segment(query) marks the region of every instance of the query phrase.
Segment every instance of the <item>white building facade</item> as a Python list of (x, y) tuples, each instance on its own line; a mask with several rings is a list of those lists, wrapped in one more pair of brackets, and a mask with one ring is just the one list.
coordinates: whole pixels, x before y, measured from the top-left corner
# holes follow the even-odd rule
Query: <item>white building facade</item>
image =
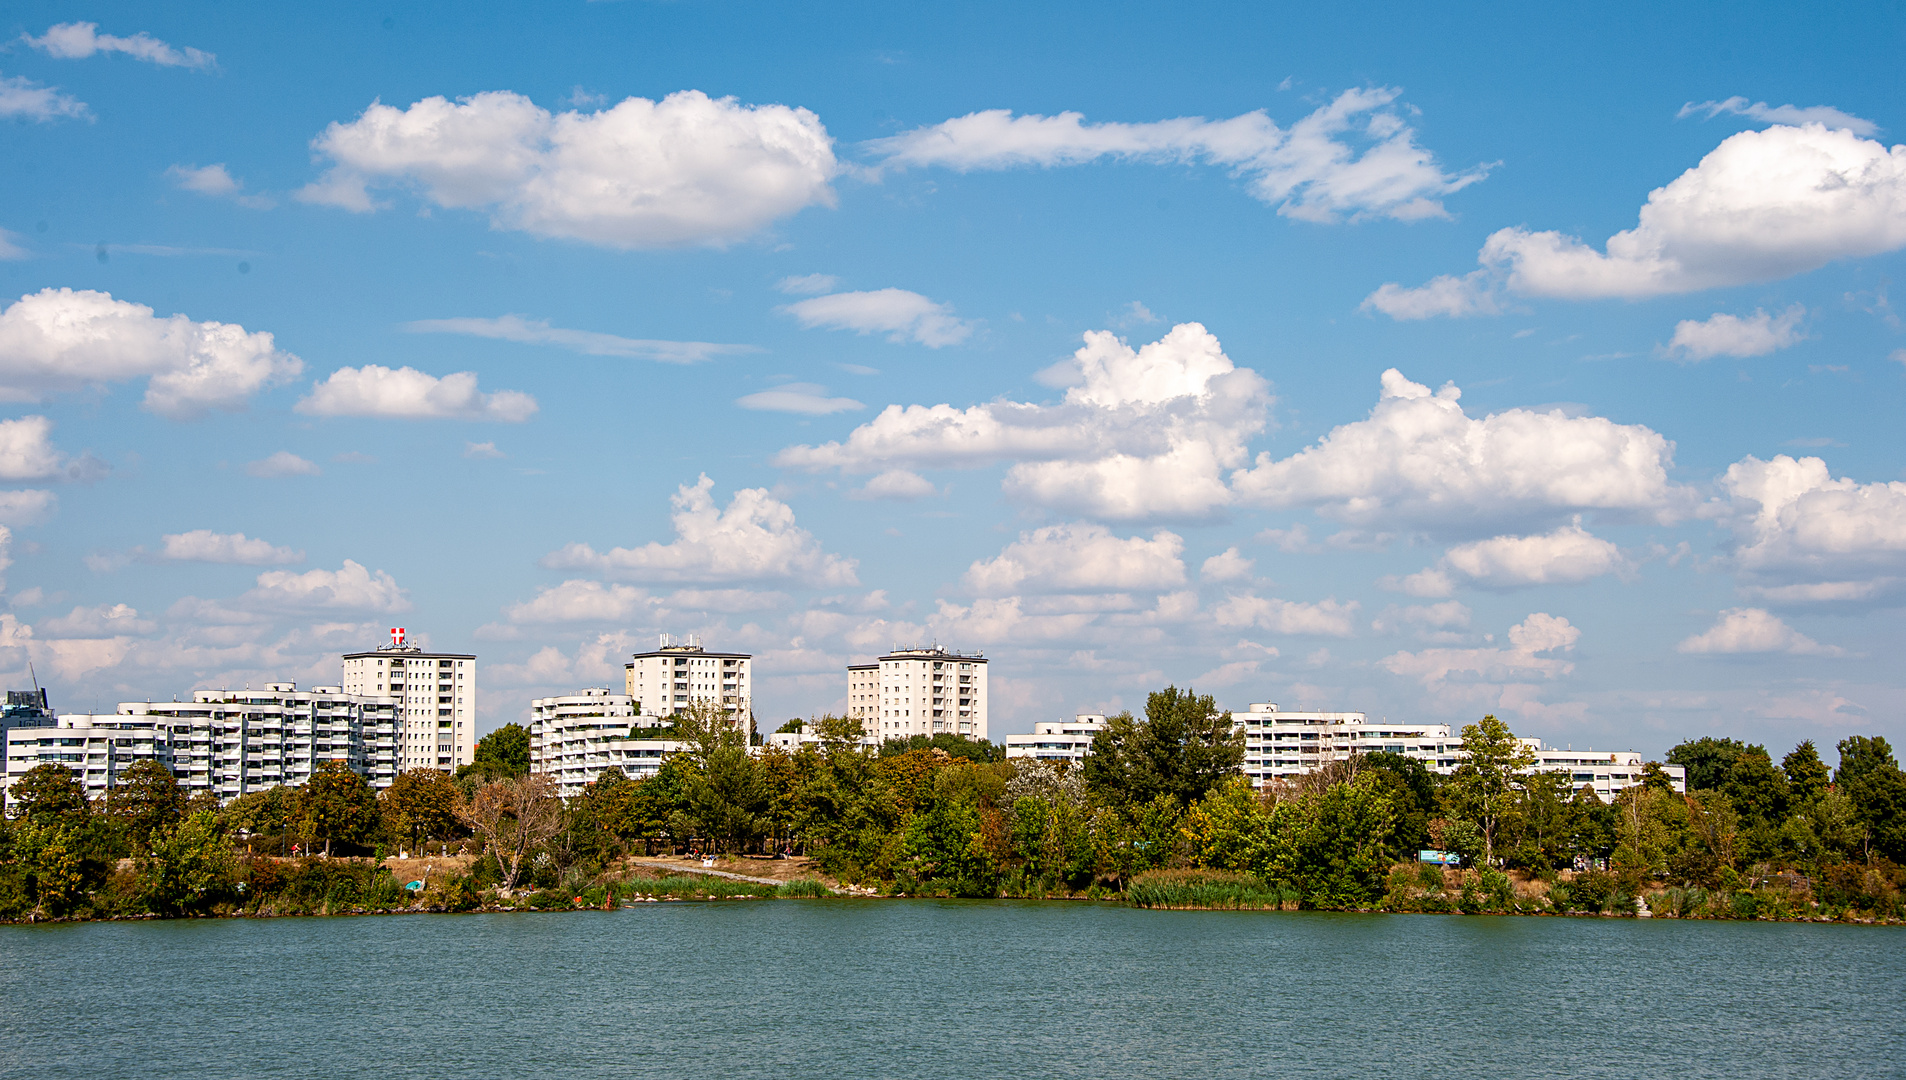
[(880, 739), (953, 733), (984, 742), (988, 737), (987, 659), (980, 653), (967, 654), (935, 647), (899, 648), (869, 664), (848, 667), (849, 715), (861, 718), (865, 732)]
[(6, 787), (39, 763), (56, 762), (74, 771), (91, 798), (106, 794), (134, 762), (155, 759), (172, 771), (187, 796), (208, 792), (224, 802), (248, 792), (301, 784), (326, 762), (339, 761), (381, 790), (396, 776), (396, 704), (387, 700), (357, 698), (334, 686), (298, 690), (294, 683), (272, 683), (261, 689), (196, 691), (189, 702), (126, 702), (113, 714), (69, 714), (58, 717), (56, 726), (7, 730)]
[(696, 637), (691, 636), (681, 643), (664, 634), (657, 650), (634, 654), (625, 667), (625, 694), (639, 705), (640, 711), (659, 716), (676, 716), (697, 700), (717, 703), (733, 722), (744, 726), (752, 720), (752, 655), (707, 651)]
[(343, 691), (359, 698), (384, 698), (395, 706), (400, 723), (398, 763), (400, 771), (413, 768), (432, 768), (449, 771), (473, 762), (476, 741), (477, 659), (474, 655), (426, 652), (409, 643), (405, 628), (392, 628), (390, 642), (371, 651), (343, 655)]
[(668, 726), (668, 719), (641, 711), (639, 700), (627, 694), (612, 694), (607, 687), (586, 689), (577, 694), (537, 699), (531, 702), (530, 743), (530, 771), (554, 777), (564, 798), (579, 795), (609, 768), (617, 768), (631, 779), (644, 779), (658, 772), (667, 756), (685, 749), (685, 743), (648, 737), (655, 729)]
[[(1447, 724), (1408, 723), (1383, 720), (1372, 722), (1362, 712), (1286, 711), (1271, 703), (1254, 703), (1246, 710), (1232, 713), (1233, 730), (1243, 735), (1244, 755), (1239, 770), (1257, 787), (1310, 773), (1331, 762), (1346, 760), (1354, 755), (1385, 752), (1420, 761), (1429, 771), (1442, 775), (1453, 774), (1463, 761), (1462, 738)], [(1588, 786), (1606, 803), (1622, 790), (1642, 783), (1643, 755), (1633, 751), (1617, 752), (1546, 748), (1538, 738), (1521, 738), (1536, 760), (1530, 771), (1566, 772), (1573, 790)], [(1006, 737), (1007, 758), (1080, 761), (1089, 755), (1093, 737), (1106, 726), (1103, 714), (1081, 713), (1072, 722), (1038, 722), (1033, 734)], [(1685, 768), (1677, 765), (1662, 765), (1676, 793), (1685, 791)]]
[(1031, 735), (1010, 735), (1005, 738), (1006, 757), (1054, 761), (1080, 762), (1089, 755), (1094, 737), (1106, 728), (1106, 716), (1099, 713), (1079, 713), (1070, 721), (1036, 722)]

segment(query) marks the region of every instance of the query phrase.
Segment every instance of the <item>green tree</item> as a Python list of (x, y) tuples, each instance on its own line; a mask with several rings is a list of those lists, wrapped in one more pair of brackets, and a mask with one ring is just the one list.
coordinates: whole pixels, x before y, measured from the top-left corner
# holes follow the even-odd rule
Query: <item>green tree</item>
[(1800, 743), (1783, 758), (1781, 767), (1789, 786), (1792, 803), (1803, 806), (1814, 803), (1825, 794), (1829, 784), (1830, 774), (1811, 739)]
[(1747, 750), (1747, 746), (1737, 740), (1703, 737), (1678, 744), (1666, 756), (1667, 763), (1682, 765), (1686, 770), (1686, 787), (1688, 791), (1719, 790), (1730, 772), (1735, 759)]
[(1732, 801), (1736, 810), (1746, 819), (1770, 824), (1783, 820), (1789, 797), (1788, 784), (1785, 776), (1773, 764), (1765, 748), (1759, 745), (1749, 745), (1736, 756), (1720, 788)]
[(417, 851), (425, 839), (444, 839), (454, 834), (457, 824), (456, 811), (460, 795), (454, 782), (443, 771), (427, 768), (414, 768), (399, 774), (381, 796), (386, 819), (392, 835), (407, 841), (411, 851)]
[(529, 753), (530, 741), (528, 730), (513, 722), (505, 724), (481, 738), (474, 749), (472, 763), (457, 768), (456, 777), (476, 776), (487, 782), (526, 775), (530, 769)]
[(1364, 770), (1374, 772), (1388, 787), (1388, 797), (1394, 816), (1393, 841), (1397, 857), (1411, 857), (1429, 844), (1428, 822), (1436, 810), (1436, 778), (1422, 761), (1395, 753), (1377, 752), (1358, 757), (1359, 776)]
[(379, 824), (380, 818), (376, 795), (363, 778), (339, 761), (324, 763), (299, 790), (296, 813), (296, 825), (299, 835), (308, 841), (323, 841), (326, 856), (331, 853), (333, 842), (360, 844), (368, 840)]
[(713, 839), (721, 851), (743, 851), (765, 831), (763, 816), (768, 808), (769, 797), (758, 763), (743, 746), (729, 745), (714, 749), (707, 757), (697, 781), (691, 788), (687, 811), (701, 827), (703, 834)]
[(1864, 829), (1869, 851), (1899, 862), (1906, 862), (1906, 773), (1895, 767), (1877, 766), (1858, 773), (1845, 787), (1857, 821)]
[(1845, 786), (1870, 773), (1898, 766), (1891, 747), (1883, 737), (1852, 736), (1836, 744), (1840, 760), (1835, 775), (1835, 784)]
[(45, 763), (28, 770), (10, 786), (7, 796), (14, 809), (14, 816), (38, 823), (60, 821), (77, 824), (89, 815), (89, 805), (79, 778), (73, 771), (58, 763)]
[(1144, 805), (1160, 795), (1170, 796), (1182, 810), (1231, 777), (1243, 759), (1243, 736), (1234, 729), (1229, 711), (1220, 711), (1210, 695), (1199, 696), (1189, 688), (1180, 692), (1175, 686), (1148, 695), (1145, 718), (1138, 721), (1128, 712), (1108, 718), (1107, 727), (1094, 737), (1091, 755), (1084, 760), (1087, 789), (1115, 806)]
[(881, 756), (895, 756), (912, 750), (927, 749), (939, 750), (954, 758), (975, 762), (995, 762), (1005, 760), (1004, 747), (985, 740), (977, 740), (955, 733), (942, 733), (931, 735), (917, 735), (889, 738), (882, 743), (879, 752)]
[(136, 863), (141, 898), (154, 913), (178, 915), (207, 910), (230, 893), (233, 880), (233, 858), (218, 814), (204, 809), (152, 832), (146, 852)]
[(43, 814), (39, 818), (25, 817), (14, 825), (11, 838), (14, 860), (24, 875), (26, 887), (34, 905), (30, 918), (59, 917), (68, 914), (83, 902), (89, 887), (103, 878), (103, 870), (90, 855), (85, 823), (68, 820), (52, 814)]
[(108, 811), (117, 822), (133, 854), (139, 856), (145, 854), (155, 833), (174, 826), (184, 817), (187, 798), (171, 771), (158, 761), (149, 759), (136, 762), (124, 772), (107, 798)]
[(282, 836), (293, 829), (297, 806), (297, 789), (276, 784), (269, 789), (250, 791), (234, 799), (223, 808), (222, 820), (226, 830), (260, 836)]
[(1535, 762), (1534, 754), (1495, 715), (1486, 715), (1479, 724), (1466, 725), (1462, 730), (1464, 759), (1443, 787), (1459, 813), (1473, 821), (1483, 833), (1485, 865), (1493, 866), (1496, 834), (1504, 817), (1515, 809), (1521, 774), (1529, 770)]

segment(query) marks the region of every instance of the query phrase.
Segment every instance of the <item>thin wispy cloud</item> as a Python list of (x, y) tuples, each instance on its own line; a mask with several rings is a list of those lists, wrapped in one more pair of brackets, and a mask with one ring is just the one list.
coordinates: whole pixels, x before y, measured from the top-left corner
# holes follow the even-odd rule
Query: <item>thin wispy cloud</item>
[(549, 345), (586, 355), (646, 359), (667, 363), (690, 364), (708, 361), (720, 356), (761, 352), (761, 348), (754, 345), (632, 338), (600, 332), (553, 327), (547, 321), (531, 320), (519, 315), (507, 315), (495, 318), (456, 318), (413, 321), (402, 325), (404, 330), (415, 333), (449, 333), (529, 344)]

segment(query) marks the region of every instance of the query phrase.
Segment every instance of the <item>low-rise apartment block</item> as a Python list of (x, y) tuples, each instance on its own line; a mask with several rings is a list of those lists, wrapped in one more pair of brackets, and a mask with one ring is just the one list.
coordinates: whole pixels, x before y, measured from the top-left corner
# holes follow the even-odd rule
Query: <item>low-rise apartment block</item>
[(1005, 738), (1006, 757), (1054, 761), (1081, 761), (1090, 754), (1093, 738), (1106, 727), (1106, 716), (1100, 713), (1079, 713), (1070, 721), (1035, 722), (1033, 734), (1027, 735), (1010, 735)]
[(639, 700), (627, 694), (613, 694), (605, 687), (584, 689), (579, 694), (536, 699), (531, 702), (530, 745), (530, 771), (555, 777), (563, 797), (575, 797), (610, 768), (618, 769), (631, 779), (642, 779), (658, 773), (666, 757), (687, 748), (682, 742), (651, 737), (656, 729), (668, 726), (668, 719), (643, 711)]
[[(1243, 735), (1244, 753), (1239, 770), (1257, 787), (1310, 773), (1334, 761), (1342, 761), (1359, 754), (1387, 752), (1422, 762), (1429, 771), (1445, 776), (1454, 773), (1463, 760), (1461, 736), (1447, 724), (1370, 721), (1364, 713), (1281, 709), (1274, 703), (1252, 703), (1247, 710), (1232, 713), (1233, 730)], [(1622, 790), (1642, 783), (1643, 755), (1633, 751), (1616, 752), (1545, 748), (1540, 739), (1526, 738), (1519, 740), (1535, 755), (1532, 771), (1567, 772), (1572, 789), (1589, 786), (1602, 801), (1611, 801)], [(1090, 754), (1093, 737), (1106, 726), (1103, 714), (1081, 713), (1071, 722), (1037, 722), (1033, 734), (1006, 737), (1007, 758), (1080, 761)], [(1663, 768), (1676, 792), (1685, 791), (1685, 768), (1666, 764)]]
[(32, 768), (52, 761), (75, 772), (91, 798), (106, 794), (133, 763), (154, 759), (171, 769), (187, 796), (208, 792), (223, 801), (273, 786), (301, 784), (326, 762), (342, 762), (377, 788), (389, 786), (396, 773), (397, 704), (387, 699), (360, 699), (335, 686), (298, 690), (294, 683), (269, 683), (262, 689), (196, 691), (189, 702), (122, 702), (115, 714), (66, 714), (53, 726), (7, 730), (6, 787)]

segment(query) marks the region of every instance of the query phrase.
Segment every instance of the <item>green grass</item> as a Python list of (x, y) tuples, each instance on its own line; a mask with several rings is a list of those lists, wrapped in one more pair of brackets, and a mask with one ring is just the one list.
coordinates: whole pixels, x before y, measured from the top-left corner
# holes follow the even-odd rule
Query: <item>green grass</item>
[(1296, 894), (1274, 888), (1252, 875), (1216, 870), (1157, 870), (1138, 875), (1126, 888), (1126, 897), (1133, 905), (1144, 908), (1242, 910), (1278, 909), (1288, 900), (1296, 900)]
[(776, 891), (777, 896), (783, 898), (819, 898), (833, 896), (833, 892), (817, 879), (794, 879), (781, 884)]
[(622, 899), (651, 896), (669, 899), (725, 899), (742, 896), (773, 897), (779, 894), (778, 886), (752, 883), (699, 875), (671, 875), (659, 878), (639, 877), (626, 880), (617, 887), (617, 896)]

